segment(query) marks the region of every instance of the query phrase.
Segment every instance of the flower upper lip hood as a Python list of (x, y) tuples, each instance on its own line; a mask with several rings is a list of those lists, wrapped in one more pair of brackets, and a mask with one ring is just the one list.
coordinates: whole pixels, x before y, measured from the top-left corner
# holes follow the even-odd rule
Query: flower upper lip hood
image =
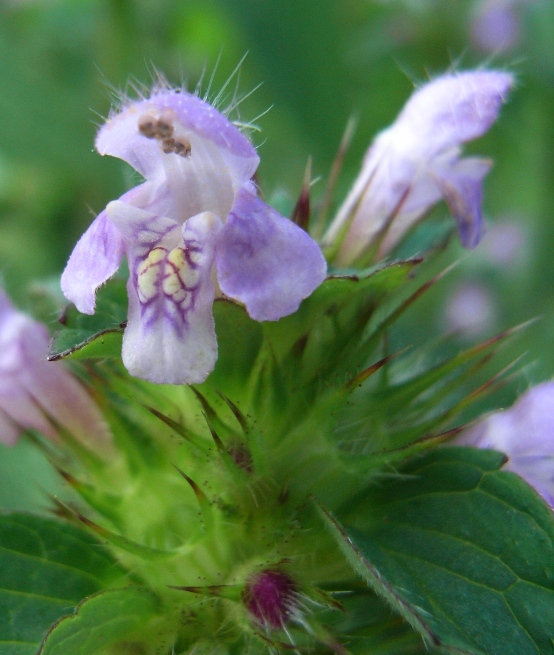
[(123, 341), (123, 361), (131, 374), (158, 383), (195, 383), (204, 381), (215, 365), (217, 349), (212, 308), (214, 297), (222, 295), (244, 304), (251, 317), (257, 320), (276, 320), (297, 310), (300, 303), (325, 279), (327, 266), (319, 247), (306, 233), (260, 199), (251, 180), (260, 160), (250, 141), (224, 115), (198, 97), (181, 90), (159, 90), (148, 98), (131, 102), (109, 118), (96, 137), (98, 151), (127, 161), (146, 179), (101, 212), (77, 244), (62, 276), (62, 292), (84, 313), (94, 313), (96, 289), (116, 272), (125, 254), (131, 274), (128, 281), (129, 315)]
[(514, 82), (511, 74), (498, 71), (468, 71), (438, 77), (414, 92), (400, 113), (394, 124), (394, 129), (402, 133), (403, 137), (412, 141), (405, 145), (407, 152), (412, 151), (427, 160), (442, 150), (457, 146), (483, 135), (493, 124), (508, 91)]
[(468, 248), (476, 246), (483, 232), (481, 209), (482, 180), (490, 168), (490, 161), (472, 157), (460, 159), (461, 145), (482, 135), (491, 127), (513, 82), (511, 74), (498, 71), (469, 71), (439, 77), (416, 90), (391, 126), (379, 134), (366, 153), (360, 174), (324, 238), (325, 245), (329, 246), (346, 231), (337, 256), (338, 265), (350, 265), (375, 243), (381, 256), (390, 251), (406, 231), (443, 197), (457, 222), (461, 243)]
[(137, 121), (142, 116), (171, 119), (180, 126), (184, 134), (193, 139), (204, 139), (212, 142), (223, 156), (233, 157), (243, 162), (234, 161), (233, 172), (238, 173), (243, 180), (249, 180), (257, 169), (259, 162), (259, 158), (251, 142), (222, 114), (213, 107), (195, 95), (179, 90), (166, 90), (151, 94), (150, 98), (130, 103), (124, 110), (111, 116), (98, 132), (95, 143), (96, 148), (100, 154), (117, 157), (127, 162), (147, 179), (162, 168), (157, 140), (144, 138), (137, 129)]

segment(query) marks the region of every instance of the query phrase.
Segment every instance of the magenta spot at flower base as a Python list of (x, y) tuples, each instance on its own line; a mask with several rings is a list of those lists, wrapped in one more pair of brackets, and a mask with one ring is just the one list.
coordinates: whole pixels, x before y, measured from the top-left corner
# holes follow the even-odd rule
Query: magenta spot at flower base
[(248, 610), (260, 624), (267, 628), (280, 629), (286, 624), (294, 609), (296, 596), (296, 586), (289, 576), (280, 571), (272, 570), (266, 570), (249, 579), (244, 594), (244, 601)]

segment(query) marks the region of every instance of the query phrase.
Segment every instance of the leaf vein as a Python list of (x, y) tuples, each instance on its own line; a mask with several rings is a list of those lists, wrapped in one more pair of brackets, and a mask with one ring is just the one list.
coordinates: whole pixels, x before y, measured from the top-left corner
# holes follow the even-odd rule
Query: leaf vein
[(0, 552), (2, 551), (13, 554), (24, 559), (30, 559), (43, 565), (47, 564), (57, 568), (59, 568), (70, 571), (95, 582), (102, 588), (105, 586), (105, 582), (89, 572), (54, 560), (46, 559), (27, 553), (6, 548), (0, 546)]
[(12, 595), (28, 597), (47, 600), (59, 604), (69, 605), (72, 609), (79, 602), (74, 599), (68, 599), (51, 596), (46, 594), (42, 594), (35, 592), (30, 592), (18, 590), (9, 589), (5, 588), (0, 588), (0, 594)]
[[(504, 594), (505, 592), (499, 591), (469, 578), (467, 578), (443, 566), (431, 561), (413, 554), (408, 554), (403, 552), (385, 548), (385, 552), (392, 553), (396, 553), (400, 559), (410, 559), (410, 558), (422, 561), (443, 571), (468, 582), (470, 584), (484, 588), (501, 597), (504, 605), (511, 615), (516, 623), (530, 639), (531, 643), (535, 646), (537, 645), (531, 634), (528, 631), (521, 623), (513, 611)], [(440, 611), (448, 618), (445, 608), (441, 606)], [(540, 655), (539, 651), (536, 652)]]

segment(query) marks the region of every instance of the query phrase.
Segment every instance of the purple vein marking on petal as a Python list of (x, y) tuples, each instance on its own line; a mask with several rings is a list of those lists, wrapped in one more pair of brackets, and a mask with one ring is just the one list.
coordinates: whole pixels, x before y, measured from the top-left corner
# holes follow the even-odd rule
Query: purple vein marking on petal
[(146, 247), (154, 245), (155, 246), (173, 231), (178, 226), (174, 225), (169, 225), (162, 229), (157, 230), (147, 225), (137, 233), (137, 240)]
[[(178, 323), (179, 327), (187, 325), (187, 314), (194, 309), (196, 296), (196, 292), (200, 284), (199, 275), (192, 277), (192, 271), (198, 270), (198, 265), (191, 260), (188, 244), (186, 248), (177, 248), (169, 254), (166, 262), (164, 279), (163, 292), (167, 301), (172, 303), (178, 311), (181, 319)], [(184, 275), (188, 275), (190, 279), (184, 279)], [(170, 258), (173, 252), (173, 259)], [(199, 247), (196, 251), (200, 252)]]
[(181, 338), (188, 325), (188, 314), (194, 311), (197, 293), (201, 284), (200, 265), (199, 259), (202, 255), (202, 249), (199, 243), (193, 240), (187, 240), (183, 246), (178, 246), (170, 250), (161, 246), (154, 247), (136, 268), (135, 284), (141, 307), (141, 314), (144, 328), (148, 329), (163, 317)]

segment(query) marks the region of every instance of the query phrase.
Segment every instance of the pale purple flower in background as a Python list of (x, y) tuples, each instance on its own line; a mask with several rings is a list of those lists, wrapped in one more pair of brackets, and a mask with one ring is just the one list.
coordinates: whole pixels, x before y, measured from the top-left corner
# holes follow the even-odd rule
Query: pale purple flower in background
[(211, 306), (215, 297), (225, 296), (244, 304), (250, 316), (257, 321), (276, 320), (295, 311), (299, 305), (326, 277), (326, 263), (317, 244), (301, 229), (258, 198), (251, 179), (260, 161), (250, 141), (221, 113), (196, 96), (180, 90), (155, 91), (151, 97), (131, 102), (107, 121), (96, 136), (97, 151), (125, 160), (147, 180), (107, 206), (76, 245), (62, 277), (62, 291), (84, 313), (94, 313), (95, 290), (116, 272), (125, 253), (130, 268), (128, 321), (123, 340), (123, 362), (131, 374), (158, 383), (196, 383), (204, 381), (214, 366), (218, 353)]
[(450, 443), (454, 445), (463, 445), (494, 449), (505, 453), (509, 458), (504, 468), (520, 475), (543, 496), (550, 506), (554, 508), (554, 380), (540, 384), (528, 390), (510, 409), (494, 413), (467, 430)]
[(528, 236), (522, 224), (525, 223), (523, 217), (519, 219), (517, 218), (496, 220), (489, 228), (480, 248), (480, 253), (490, 264), (500, 267), (507, 273), (517, 271), (520, 266), (524, 264), (529, 256), (529, 249)]
[(440, 200), (444, 199), (457, 223), (460, 240), (464, 248), (476, 247), (483, 232), (482, 204), (482, 181), (492, 162), (474, 157), (461, 158), (461, 145), (484, 134), (493, 124), (513, 82), (513, 77), (506, 72), (485, 70), (444, 75), (433, 80), (415, 91), (392, 126), (380, 133), (367, 152), (359, 175), (323, 240), (325, 247), (333, 248), (341, 241), (335, 263), (341, 266), (349, 266), (373, 246), (381, 257), (390, 251), (407, 231)]
[(478, 5), (471, 26), (471, 38), (475, 48), (485, 53), (494, 54), (514, 48), (519, 42), (521, 35), (520, 21), (516, 7), (518, 0), (486, 0)]
[(101, 455), (111, 451), (112, 441), (107, 425), (98, 407), (84, 387), (62, 362), (47, 362), (49, 335), (45, 327), (14, 308), (4, 291), (0, 289), (0, 442), (9, 445), (15, 444), (22, 432), (31, 429), (53, 439), (58, 440), (60, 430), (65, 430), (81, 443)]
[(491, 329), (495, 324), (497, 309), (490, 290), (481, 284), (471, 283), (462, 283), (452, 291), (447, 300), (444, 315), (447, 329), (464, 335), (473, 337), (481, 335)]

